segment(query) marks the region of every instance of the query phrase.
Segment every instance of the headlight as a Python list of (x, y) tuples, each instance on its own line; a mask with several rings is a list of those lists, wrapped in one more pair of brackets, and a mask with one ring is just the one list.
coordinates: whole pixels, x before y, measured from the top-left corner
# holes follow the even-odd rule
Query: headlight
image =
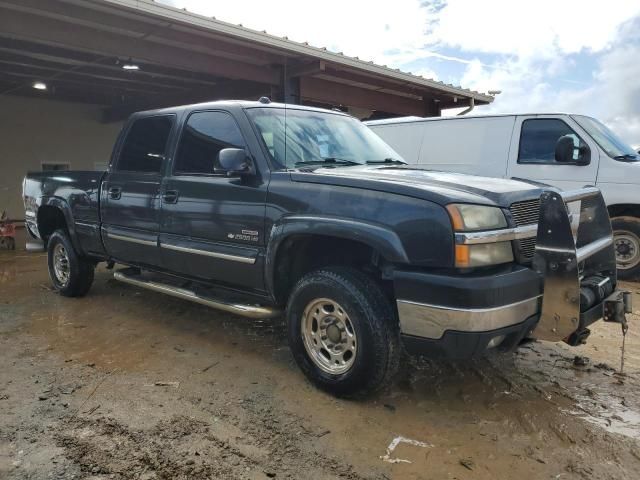
[[(500, 208), (484, 206), (463, 204), (451, 204), (446, 207), (451, 219), (452, 225), (455, 232), (466, 232), (506, 228), (507, 224), (505, 216)], [(455, 244), (455, 266), (459, 268), (467, 268), (508, 263), (514, 260), (511, 242), (486, 243), (469, 245), (463, 244)]]
[(484, 206), (464, 204), (451, 204), (446, 207), (451, 218), (454, 229), (459, 232), (479, 230), (484, 230), (506, 228), (507, 224), (504, 214), (500, 208)]

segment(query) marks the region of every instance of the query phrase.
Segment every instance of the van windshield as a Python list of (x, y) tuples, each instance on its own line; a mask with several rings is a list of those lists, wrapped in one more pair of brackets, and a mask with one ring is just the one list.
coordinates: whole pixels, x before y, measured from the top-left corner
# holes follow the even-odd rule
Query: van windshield
[(406, 163), (396, 152), (374, 133), (355, 118), (345, 115), (319, 111), (290, 108), (266, 108), (258, 107), (245, 110), (256, 127), (272, 158), (279, 168), (290, 169), (306, 165), (315, 166), (337, 166), (360, 165), (371, 163)]
[(640, 161), (640, 158), (634, 150), (607, 127), (596, 119), (587, 116), (577, 115), (573, 115), (574, 120), (585, 130), (602, 149), (612, 158), (623, 161)]

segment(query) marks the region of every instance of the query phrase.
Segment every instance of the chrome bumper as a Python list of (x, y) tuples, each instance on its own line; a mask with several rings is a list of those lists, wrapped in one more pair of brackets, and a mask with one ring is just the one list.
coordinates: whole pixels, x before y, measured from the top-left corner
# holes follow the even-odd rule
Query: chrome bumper
[(397, 305), (401, 327), (402, 334), (432, 339), (440, 339), (446, 331), (473, 332), (485, 332), (502, 328), (517, 324), (538, 313), (540, 309), (540, 297), (534, 297), (513, 304), (490, 308), (474, 309), (458, 309), (403, 300), (398, 300)]

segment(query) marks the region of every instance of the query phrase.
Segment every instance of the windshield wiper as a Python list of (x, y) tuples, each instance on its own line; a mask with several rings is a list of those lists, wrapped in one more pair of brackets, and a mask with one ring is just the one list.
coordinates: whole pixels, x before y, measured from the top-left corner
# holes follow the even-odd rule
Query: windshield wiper
[(400, 164), (407, 165), (407, 162), (398, 159), (390, 158), (386, 158), (382, 160), (371, 160), (365, 162), (368, 164)]
[(359, 163), (349, 160), (342, 159), (334, 157), (328, 157), (322, 159), (316, 160), (296, 162), (294, 166), (313, 165), (327, 165), (325, 164), (334, 165), (360, 165)]
[(612, 157), (616, 160), (619, 160), (623, 161), (632, 160), (634, 161), (638, 159), (638, 155), (632, 154), (622, 154), (624, 155), (619, 155)]

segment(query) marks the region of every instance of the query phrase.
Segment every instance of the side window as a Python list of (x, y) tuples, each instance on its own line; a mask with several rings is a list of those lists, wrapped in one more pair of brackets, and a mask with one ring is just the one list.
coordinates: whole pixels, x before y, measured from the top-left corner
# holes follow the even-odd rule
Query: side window
[(155, 116), (136, 120), (127, 133), (116, 167), (116, 171), (130, 171), (150, 173), (160, 173), (165, 156), (167, 144), (173, 121), (173, 116)]
[(213, 174), (215, 162), (217, 162), (219, 151), (225, 148), (245, 148), (245, 143), (240, 130), (232, 116), (228, 113), (216, 111), (197, 112), (190, 115), (183, 130), (176, 157), (174, 173), (201, 174)]
[(529, 119), (522, 122), (518, 159), (518, 163), (554, 164), (558, 164), (555, 159), (555, 149), (558, 139), (564, 136), (572, 138), (575, 147), (574, 154), (574, 160), (578, 160), (579, 152), (578, 148), (586, 145), (575, 132), (563, 121), (559, 119)]

